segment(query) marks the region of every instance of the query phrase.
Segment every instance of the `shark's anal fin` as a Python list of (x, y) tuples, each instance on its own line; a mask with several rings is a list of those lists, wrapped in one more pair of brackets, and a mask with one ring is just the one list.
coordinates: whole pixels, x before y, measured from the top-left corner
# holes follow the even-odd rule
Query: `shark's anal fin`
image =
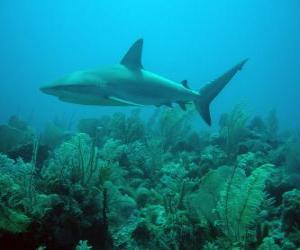
[(131, 69), (138, 70), (143, 69), (143, 67), (141, 61), (143, 45), (143, 39), (138, 39), (129, 49), (121, 61), (121, 64)]
[(126, 100), (116, 97), (112, 96), (109, 96), (108, 99), (118, 102), (119, 102), (126, 105), (131, 106), (138, 106), (142, 107), (143, 105), (136, 103)]

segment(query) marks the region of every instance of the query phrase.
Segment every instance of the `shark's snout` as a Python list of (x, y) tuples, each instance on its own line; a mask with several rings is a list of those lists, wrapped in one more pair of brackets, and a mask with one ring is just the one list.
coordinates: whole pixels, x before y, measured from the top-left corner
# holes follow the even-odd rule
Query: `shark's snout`
[(44, 86), (42, 87), (40, 87), (40, 91), (46, 94), (51, 94), (52, 90), (51, 92), (51, 88)]
[(58, 90), (56, 86), (42, 86), (41, 88), (40, 86), (40, 91), (46, 94), (51, 95), (58, 95)]

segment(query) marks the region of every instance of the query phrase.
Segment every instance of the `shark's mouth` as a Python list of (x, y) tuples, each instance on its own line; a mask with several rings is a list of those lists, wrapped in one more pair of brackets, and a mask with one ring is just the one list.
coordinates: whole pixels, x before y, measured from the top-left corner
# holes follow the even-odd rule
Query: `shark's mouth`
[(64, 91), (80, 93), (84, 92), (84, 93), (88, 92), (89, 93), (96, 93), (94, 92), (99, 91), (96, 85), (90, 84), (72, 84), (68, 85), (58, 85), (53, 87), (53, 89), (60, 91)]
[(90, 96), (84, 95), (78, 96), (71, 96), (61, 95), (63, 96), (58, 96), (59, 100), (66, 102), (78, 104), (87, 105), (91, 105), (110, 106), (132, 106), (132, 105), (117, 101), (109, 98), (98, 96)]
[(88, 84), (84, 84), (80, 85), (76, 84), (65, 85), (61, 84), (63, 85), (56, 85), (41, 87), (40, 90), (45, 93), (48, 94), (52, 95), (59, 96), (63, 93), (67, 92), (70, 93), (83, 94), (81, 93), (90, 94), (101, 94), (98, 87), (96, 85)]

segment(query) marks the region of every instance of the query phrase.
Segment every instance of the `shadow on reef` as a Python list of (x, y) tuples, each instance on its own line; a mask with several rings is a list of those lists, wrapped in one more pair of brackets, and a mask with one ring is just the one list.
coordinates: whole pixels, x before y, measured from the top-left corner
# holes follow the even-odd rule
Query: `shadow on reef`
[(0, 247), (9, 245), (11, 249), (94, 249), (160, 249), (165, 250), (196, 249), (276, 249), (293, 250), (300, 246), (300, 168), (300, 135), (294, 132), (280, 132), (275, 111), (271, 111), (265, 118), (250, 116), (242, 105), (237, 105), (230, 113), (221, 115), (218, 131), (200, 131), (194, 124), (192, 107), (186, 113), (178, 109), (157, 109), (147, 122), (142, 120), (137, 109), (128, 116), (121, 113), (95, 118), (83, 119), (78, 122), (77, 130), (70, 133), (56, 122), (47, 124), (41, 135), (37, 136), (29, 126), (17, 117), (12, 117), (7, 124), (0, 125)]

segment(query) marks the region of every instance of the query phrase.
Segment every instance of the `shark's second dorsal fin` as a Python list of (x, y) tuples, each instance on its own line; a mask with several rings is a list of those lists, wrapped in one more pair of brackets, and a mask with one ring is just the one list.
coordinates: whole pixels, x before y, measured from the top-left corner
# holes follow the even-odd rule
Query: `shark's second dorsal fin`
[(125, 55), (121, 61), (121, 64), (131, 69), (140, 70), (138, 69), (143, 69), (143, 67), (141, 62), (143, 43), (143, 39), (138, 39), (130, 48)]

